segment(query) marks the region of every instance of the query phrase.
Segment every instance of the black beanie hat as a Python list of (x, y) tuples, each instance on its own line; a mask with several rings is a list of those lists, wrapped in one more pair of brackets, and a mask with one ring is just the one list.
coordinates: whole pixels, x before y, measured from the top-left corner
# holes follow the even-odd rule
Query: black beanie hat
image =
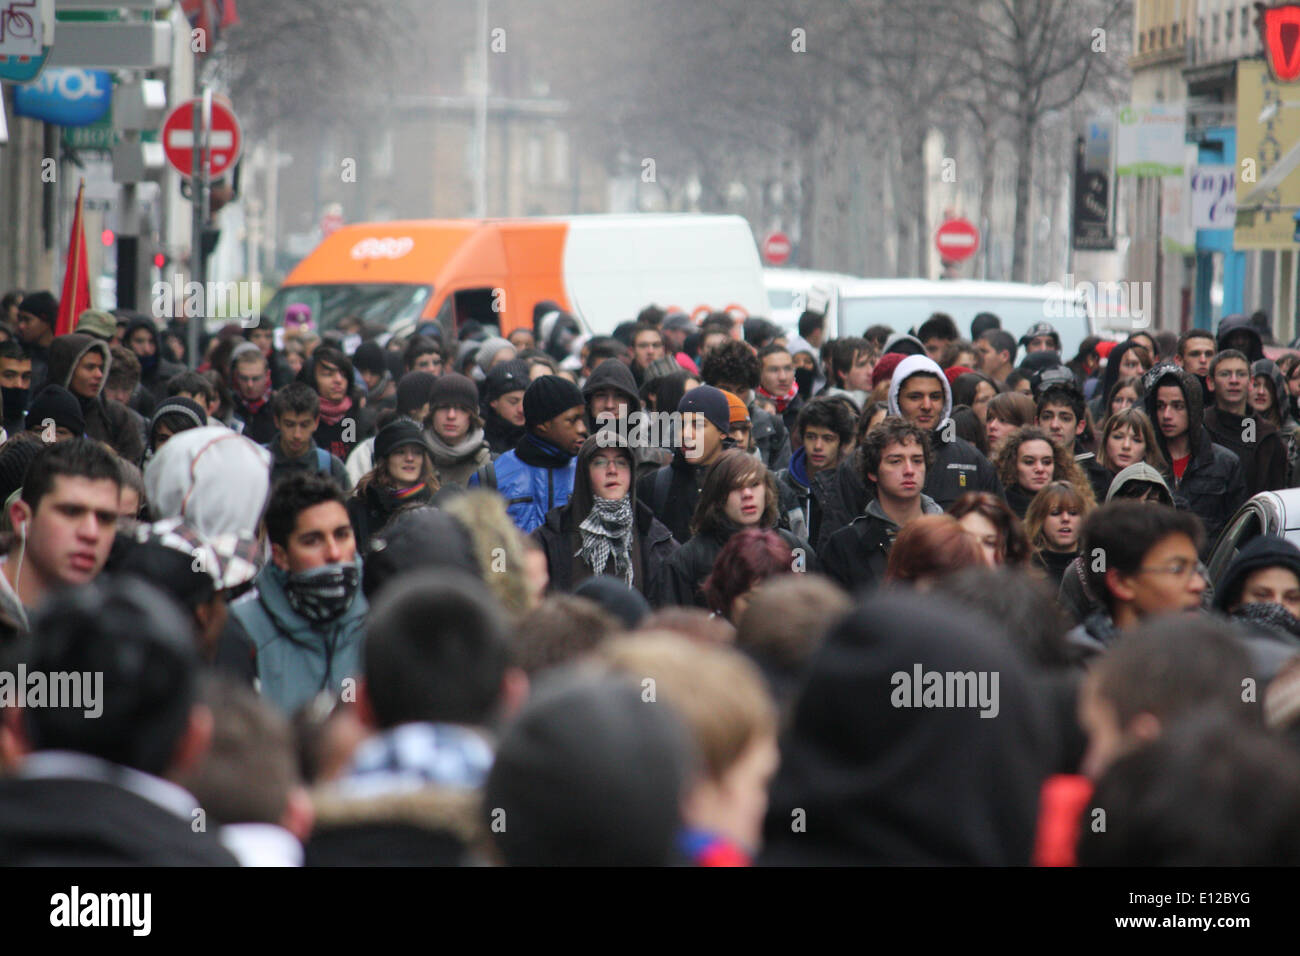
[(538, 378), (527, 387), (523, 400), (526, 427), (531, 428), (542, 424), (575, 407), (585, 407), (585, 401), (577, 385), (567, 379), (557, 375), (546, 375)]
[(382, 376), (389, 370), (383, 348), (375, 342), (365, 342), (358, 347), (352, 357), (354, 367), (358, 370)]
[(510, 822), (491, 836), (508, 866), (664, 866), (673, 862), (674, 839), (680, 828), (680, 803), (698, 757), (684, 722), (670, 708), (644, 705), (639, 688), (625, 680), (563, 671), (542, 682), (504, 732), (485, 786), (480, 816), (484, 824), (498, 807)]
[(40, 291), (24, 297), (19, 305), (19, 310), (35, 316), (49, 326), (52, 330), (56, 328), (59, 304), (57, 299), (49, 291)]
[(725, 436), (730, 433), (730, 405), (723, 391), (712, 386), (703, 385), (686, 392), (678, 406), (678, 412), (683, 414), (700, 413)]
[(433, 386), (430, 398), (431, 410), (436, 410), (441, 407), (458, 406), (473, 411), (478, 411), (478, 391), (474, 382), (466, 376), (452, 372), (447, 372), (437, 378)]
[(153, 414), (150, 419), (149, 427), (151, 439), (154, 430), (160, 418), (165, 415), (172, 414), (180, 414), (193, 423), (191, 427), (196, 428), (205, 427), (207, 423), (207, 413), (196, 401), (179, 395), (167, 398), (157, 405)]
[(398, 418), (382, 428), (375, 437), (374, 459), (377, 464), (381, 462), (394, 452), (408, 445), (417, 445), (427, 454), (430, 450), (420, 426), (408, 419)]
[(73, 432), (75, 436), (80, 437), (85, 433), (85, 421), (80, 402), (72, 393), (62, 386), (55, 384), (50, 384), (43, 388), (32, 402), (27, 412), (26, 424), (27, 430), (39, 430), (46, 419), (51, 419), (57, 427), (64, 427)]
[(420, 409), (425, 403), (430, 401), (432, 390), (439, 377), (428, 372), (414, 371), (402, 375), (398, 381), (396, 392), (396, 409), (399, 414), (410, 414)]
[(0, 501), (6, 500), (17, 490), (23, 486), (27, 469), (36, 456), (45, 446), (39, 441), (15, 441), (7, 444), (0, 456)]
[(498, 399), (509, 392), (526, 390), (529, 386), (529, 368), (526, 362), (516, 359), (499, 364), (486, 374), (483, 389), (484, 400), (488, 402)]

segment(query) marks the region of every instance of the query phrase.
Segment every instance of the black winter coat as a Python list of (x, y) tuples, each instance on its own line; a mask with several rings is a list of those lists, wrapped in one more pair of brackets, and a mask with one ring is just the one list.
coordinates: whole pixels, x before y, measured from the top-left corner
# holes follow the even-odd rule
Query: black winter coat
[[(1278, 428), (1258, 415), (1243, 417), (1212, 407), (1204, 412), (1204, 423), (1214, 442), (1237, 455), (1241, 463), (1247, 498), (1261, 491), (1281, 490), (1287, 487), (1287, 451)], [(1252, 424), (1255, 432), (1252, 442), (1242, 439)]]
[(952, 442), (944, 442), (941, 438), (944, 428), (933, 431), (931, 437), (934, 459), (923, 487), (923, 493), (935, 500), (945, 511), (963, 494), (973, 491), (986, 491), (1004, 498), (1004, 490), (991, 463), (975, 446), (960, 438), (953, 436)]
[[(687, 461), (682, 455), (675, 455), (670, 464), (637, 478), (635, 491), (638, 502), (648, 505), (658, 520), (665, 525), (677, 541), (683, 542), (691, 538), (690, 525), (702, 487), (707, 468)], [(656, 496), (656, 485), (664, 480), (668, 481), (667, 494)], [(669, 479), (662, 479), (658, 477), (666, 468)]]
[(80, 778), (0, 779), (0, 858), (9, 866), (237, 866), (235, 858), (220, 844), (215, 829), (195, 833), (189, 820), (131, 791), (108, 782)]
[(856, 451), (840, 463), (837, 468), (823, 471), (812, 479), (811, 490), (820, 507), (820, 521), (814, 544), (819, 553), (826, 548), (832, 535), (849, 524), (864, 513), (867, 504), (874, 496), (874, 490), (869, 488), (862, 478), (860, 456)]
[(402, 507), (427, 503), (433, 494), (427, 489), (408, 498), (399, 500), (372, 479), (364, 489), (352, 495), (345, 504), (353, 529), (358, 553), (364, 553), (368, 547), (371, 537), (381, 531), (393, 514)]
[[(541, 546), (546, 556), (550, 577), (548, 593), (570, 593), (593, 573), (577, 553), (581, 547), (581, 537), (570, 504), (549, 511), (544, 524), (532, 532), (532, 536)], [(655, 517), (651, 509), (643, 502), (637, 502), (635, 515), (633, 584), (652, 606), (658, 607), (657, 599), (663, 592), (663, 581), (667, 564), (681, 547), (666, 526)], [(605, 573), (613, 573), (612, 560)]]
[(851, 593), (861, 593), (872, 589), (884, 581), (892, 538), (888, 522), (874, 515), (862, 515), (830, 536), (822, 552), (825, 574)]
[[(1146, 391), (1144, 400), (1148, 417), (1155, 423), (1157, 394), (1162, 385), (1177, 384), (1183, 393), (1191, 427), (1191, 456), (1181, 480), (1175, 480), (1171, 467), (1164, 476), (1173, 495), (1186, 499), (1189, 509), (1200, 517), (1205, 527), (1206, 537), (1201, 557), (1207, 557), (1227, 521), (1248, 496), (1240, 460), (1232, 451), (1213, 443), (1210, 433), (1201, 423), (1204, 417), (1199, 383), (1195, 376), (1176, 366), (1156, 367), (1145, 377)], [(1163, 433), (1156, 428), (1157, 441), (1167, 461), (1172, 461)]]
[[(701, 589), (712, 570), (716, 559), (738, 528), (722, 536), (714, 534), (696, 534), (668, 562), (662, 590), (653, 604), (657, 606), (671, 605), (692, 606), (708, 609), (708, 604)], [(804, 540), (785, 530), (773, 529), (793, 549), (802, 549), (805, 559), (805, 571), (821, 570), (816, 554)]]

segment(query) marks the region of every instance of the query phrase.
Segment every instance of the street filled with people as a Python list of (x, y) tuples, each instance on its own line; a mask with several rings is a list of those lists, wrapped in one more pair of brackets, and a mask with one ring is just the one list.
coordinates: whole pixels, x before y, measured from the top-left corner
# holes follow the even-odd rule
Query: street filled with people
[(225, 325), (188, 355), (185, 322), (132, 312), (83, 311), (72, 333), (55, 335), (59, 301), (38, 291), (8, 293), (0, 317), (0, 531), (0, 863), (35, 865), (751, 865), (1216, 866), (1300, 864), (1300, 549), (1242, 506), (1255, 495), (1300, 487), (1300, 353), (1275, 349), (1261, 317), (1229, 316), (1215, 329), (1086, 338), (1071, 356), (1048, 320), (1015, 337), (988, 311), (965, 329), (940, 312), (907, 333), (874, 324), (860, 337), (831, 337), (825, 314), (805, 310), (794, 329), (718, 311), (696, 318), (653, 305), (601, 336), (553, 301), (537, 302), (529, 327), (422, 321), (406, 336), (355, 318), (330, 323), (293, 303), (280, 324)]

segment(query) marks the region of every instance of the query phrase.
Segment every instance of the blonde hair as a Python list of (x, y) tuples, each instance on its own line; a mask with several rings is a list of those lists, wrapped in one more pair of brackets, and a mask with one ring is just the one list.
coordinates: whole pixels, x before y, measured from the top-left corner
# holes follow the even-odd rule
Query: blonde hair
[(1041, 489), (1032, 500), (1027, 509), (1024, 522), (1026, 532), (1032, 545), (1039, 550), (1047, 548), (1049, 543), (1043, 535), (1043, 526), (1047, 517), (1051, 515), (1053, 509), (1060, 505), (1077, 510), (1082, 518), (1086, 518), (1097, 506), (1091, 496), (1084, 496), (1074, 484), (1068, 481), (1053, 481)]
[(740, 652), (730, 648), (694, 642), (676, 633), (652, 631), (605, 641), (594, 653), (595, 660), (630, 678), (643, 689), (652, 685), (656, 695), (679, 713), (695, 739), (708, 779), (719, 780), (733, 767), (755, 740), (776, 733), (776, 708), (759, 669)]
[(443, 510), (464, 525), (471, 537), (474, 553), (485, 583), (510, 614), (516, 617), (527, 612), (530, 606), (523, 537), (507, 513), (503, 499), (493, 492), (475, 489), (457, 496), (443, 506)]

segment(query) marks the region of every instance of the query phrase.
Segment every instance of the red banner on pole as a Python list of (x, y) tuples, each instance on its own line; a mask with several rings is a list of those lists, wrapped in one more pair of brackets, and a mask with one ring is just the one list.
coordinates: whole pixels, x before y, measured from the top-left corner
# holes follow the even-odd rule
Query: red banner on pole
[(73, 223), (69, 243), (63, 284), (55, 331), (56, 336), (71, 333), (81, 312), (91, 307), (89, 272), (83, 210), (85, 184), (83, 179), (80, 184), (77, 196)]

